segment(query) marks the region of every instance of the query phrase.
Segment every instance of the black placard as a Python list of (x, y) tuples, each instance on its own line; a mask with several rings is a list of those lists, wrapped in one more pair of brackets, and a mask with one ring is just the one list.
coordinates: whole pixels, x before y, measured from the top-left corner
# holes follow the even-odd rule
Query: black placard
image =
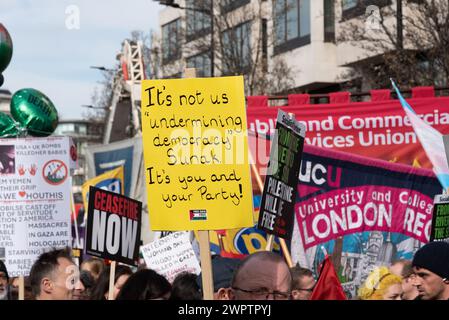
[(89, 198), (86, 241), (86, 253), (90, 255), (99, 257), (132, 265), (136, 265), (138, 259), (140, 236), (142, 203), (128, 197), (91, 186), (89, 192)]
[(261, 202), (259, 214), (258, 227), (266, 232), (285, 239), (290, 239), (292, 234), (294, 219), (294, 207), (297, 191), (298, 178), (300, 167), (305, 134), (305, 127), (283, 111), (279, 110), (277, 120), (275, 134), (271, 148), (270, 161), (268, 167), (268, 173), (266, 177)]
[(435, 198), (433, 210), (432, 223), (430, 238), (430, 241), (449, 241), (449, 195), (436, 195)]

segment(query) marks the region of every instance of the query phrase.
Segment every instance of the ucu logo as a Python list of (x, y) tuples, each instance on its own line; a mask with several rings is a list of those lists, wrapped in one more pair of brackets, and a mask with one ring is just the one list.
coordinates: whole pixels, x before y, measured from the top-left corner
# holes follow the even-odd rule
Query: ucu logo
[(310, 183), (321, 186), (326, 184), (330, 187), (336, 188), (340, 187), (341, 181), (341, 168), (337, 167), (327, 166), (327, 168), (323, 165), (319, 163), (314, 164), (310, 161), (302, 161), (299, 175), (299, 179), (301, 182)]

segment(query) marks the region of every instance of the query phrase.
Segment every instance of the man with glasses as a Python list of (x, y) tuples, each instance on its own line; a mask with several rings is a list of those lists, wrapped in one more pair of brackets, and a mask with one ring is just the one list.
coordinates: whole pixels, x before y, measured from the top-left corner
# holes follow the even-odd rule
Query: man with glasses
[(291, 294), (293, 300), (309, 300), (316, 283), (316, 280), (314, 279), (312, 271), (306, 268), (303, 268), (297, 265), (289, 270), (292, 277), (292, 290)]
[(413, 284), (418, 289), (419, 297), (423, 300), (449, 300), (449, 242), (439, 241), (437, 242), (431, 242), (425, 245), (415, 253), (412, 264), (414, 273)]
[(292, 280), (288, 266), (282, 257), (272, 252), (262, 251), (250, 255), (244, 259), (234, 274), (231, 284), (230, 298), (233, 300), (286, 300), (290, 298)]

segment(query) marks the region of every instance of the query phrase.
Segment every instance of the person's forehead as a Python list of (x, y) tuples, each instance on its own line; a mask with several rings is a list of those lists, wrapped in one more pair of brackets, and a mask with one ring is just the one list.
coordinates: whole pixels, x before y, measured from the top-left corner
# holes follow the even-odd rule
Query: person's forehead
[(128, 274), (123, 274), (117, 279), (116, 283), (119, 284), (119, 283), (121, 284), (127, 281), (127, 279), (131, 276)]
[(431, 271), (427, 269), (414, 266), (413, 268), (413, 272), (418, 275), (422, 274), (431, 275), (437, 275)]
[(300, 278), (300, 282), (305, 285), (307, 285), (315, 283), (315, 278), (314, 280), (313, 276), (305, 275)]
[(6, 277), (6, 273), (2, 271), (0, 271), (0, 276)]
[(396, 283), (391, 285), (387, 288), (387, 292), (390, 293), (398, 293), (402, 292), (402, 288), (401, 284), (398, 284)]
[(402, 263), (396, 262), (389, 268), (392, 273), (397, 275), (400, 276), (401, 276), (404, 266)]
[(248, 262), (239, 275), (238, 280), (240, 283), (263, 284), (270, 285), (276, 281), (282, 281), (286, 279), (289, 274), (288, 267), (281, 263), (265, 260), (267, 261), (257, 261), (257, 259)]
[(66, 270), (68, 274), (68, 268), (76, 268), (77, 266), (70, 260), (66, 258), (58, 258), (58, 267), (59, 271), (66, 273)]

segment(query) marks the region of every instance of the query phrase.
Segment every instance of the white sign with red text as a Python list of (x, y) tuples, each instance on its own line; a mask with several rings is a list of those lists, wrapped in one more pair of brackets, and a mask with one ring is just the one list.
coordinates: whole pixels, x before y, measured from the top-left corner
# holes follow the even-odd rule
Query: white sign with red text
[(60, 248), (71, 245), (70, 203), (71, 191), (70, 171), (71, 167), (70, 137), (48, 137), (44, 138), (0, 139), (0, 251), (4, 248), (5, 256), (5, 261), (10, 277), (25, 276), (29, 275), (32, 264), (43, 251), (53, 248)]

